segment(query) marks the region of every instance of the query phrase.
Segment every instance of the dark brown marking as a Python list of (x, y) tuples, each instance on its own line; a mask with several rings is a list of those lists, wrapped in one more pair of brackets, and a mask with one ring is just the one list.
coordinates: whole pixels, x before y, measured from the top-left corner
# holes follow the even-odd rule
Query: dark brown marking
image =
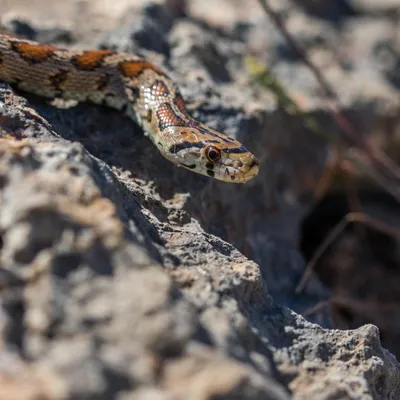
[(129, 100), (132, 102), (136, 102), (140, 96), (140, 92), (139, 88), (135, 87), (126, 87), (125, 90)]
[(210, 170), (207, 170), (207, 174), (211, 177), (214, 177), (215, 174), (214, 171)]
[(111, 77), (108, 73), (105, 74), (99, 77), (99, 79), (97, 83), (97, 90), (99, 91), (103, 91), (109, 84)]
[(49, 59), (53, 55), (54, 51), (58, 50), (56, 47), (48, 45), (34, 44), (23, 42), (17, 41), (19, 42), (11, 42), (12, 47), (25, 61), (33, 63), (38, 63), (43, 62)]
[(233, 175), (229, 176), (231, 177), (231, 180), (235, 180), (235, 176)]
[(211, 131), (205, 127), (196, 120), (194, 118), (190, 118), (189, 121), (188, 125), (192, 128), (197, 129), (201, 134), (208, 135), (212, 136), (226, 143), (231, 143), (231, 141), (227, 139), (226, 138), (225, 136)]
[(50, 77), (49, 78), (49, 79), (51, 83), (56, 89), (57, 90), (62, 90), (62, 84), (67, 80), (68, 76), (68, 71), (61, 71)]
[(71, 59), (72, 64), (78, 69), (81, 70), (91, 71), (101, 66), (105, 58), (114, 53), (109, 50), (88, 50), (90, 51), (85, 51), (81, 54), (76, 56)]
[(138, 76), (148, 69), (152, 70), (156, 72), (161, 75), (165, 76), (165, 72), (161, 69), (151, 63), (144, 60), (138, 60), (134, 61), (127, 61), (121, 62), (116, 66), (122, 74), (126, 77), (130, 78), (134, 78)]
[(196, 164), (188, 165), (181, 163), (181, 165), (189, 169), (193, 169), (196, 168)]
[(229, 149), (224, 149), (224, 152), (229, 154), (238, 153), (236, 154), (244, 153), (248, 152), (248, 150), (242, 146), (238, 147), (237, 147)]
[(132, 87), (131, 90), (136, 99), (140, 98), (140, 92), (139, 88), (135, 87)]
[(3, 64), (4, 60), (4, 56), (0, 54), (0, 65)]
[(175, 154), (181, 150), (191, 148), (203, 148), (204, 146), (204, 144), (200, 142), (180, 142), (182, 143), (172, 145), (169, 149), (168, 151)]
[(214, 164), (209, 162), (209, 163), (206, 164), (206, 168), (210, 170), (213, 170), (214, 166)]

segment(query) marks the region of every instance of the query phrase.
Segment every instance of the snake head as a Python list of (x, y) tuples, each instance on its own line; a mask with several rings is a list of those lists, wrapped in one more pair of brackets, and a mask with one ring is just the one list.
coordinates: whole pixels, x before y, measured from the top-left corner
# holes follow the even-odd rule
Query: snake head
[(186, 140), (179, 143), (176, 143), (169, 148), (170, 157), (168, 158), (173, 162), (194, 172), (223, 181), (233, 183), (245, 183), (257, 175), (259, 170), (259, 162), (256, 157), (239, 142), (220, 133), (209, 128), (196, 126), (196, 129), (191, 128), (191, 136), (192, 140)]

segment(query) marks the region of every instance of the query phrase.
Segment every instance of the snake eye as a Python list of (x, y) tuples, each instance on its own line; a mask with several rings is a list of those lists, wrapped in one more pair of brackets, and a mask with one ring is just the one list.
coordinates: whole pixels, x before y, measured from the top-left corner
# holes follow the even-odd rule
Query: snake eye
[(221, 152), (218, 148), (211, 146), (206, 149), (206, 156), (210, 162), (217, 162), (221, 157)]

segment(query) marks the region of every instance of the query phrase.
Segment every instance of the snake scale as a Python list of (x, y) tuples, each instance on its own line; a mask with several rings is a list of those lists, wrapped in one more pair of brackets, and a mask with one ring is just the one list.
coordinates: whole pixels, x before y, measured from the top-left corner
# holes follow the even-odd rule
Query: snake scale
[(161, 68), (133, 54), (120, 53), (109, 50), (97, 50), (77, 51), (59, 48), (27, 40), (4, 33), (0, 33), (0, 80), (10, 84), (21, 90), (51, 99), (79, 102), (87, 101), (108, 106), (122, 111), (139, 124), (164, 157), (177, 165), (203, 175), (227, 182), (244, 183), (258, 174), (259, 163), (254, 155), (245, 148), (240, 142), (204, 125), (189, 115), (184, 100), (177, 87)]

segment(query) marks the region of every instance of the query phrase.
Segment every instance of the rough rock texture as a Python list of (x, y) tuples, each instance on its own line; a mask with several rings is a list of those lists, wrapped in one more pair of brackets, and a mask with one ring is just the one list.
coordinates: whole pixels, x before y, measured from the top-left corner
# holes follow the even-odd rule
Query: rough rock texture
[[(164, 65), (180, 85), (196, 117), (241, 139), (263, 161), (259, 177), (243, 186), (227, 185), (178, 169), (161, 157), (135, 124), (114, 111), (87, 104), (63, 111), (27, 94), (29, 105), (4, 85), (0, 92), (0, 160), (1, 308), (0, 399), (354, 399), (395, 399), (400, 397), (400, 366), (393, 355), (381, 347), (378, 329), (370, 324), (350, 331), (324, 329), (279, 304), (303, 311), (326, 299), (328, 291), (314, 278), (300, 296), (293, 292), (304, 269), (304, 261), (294, 247), (299, 237), (299, 223), (312, 204), (312, 196), (329, 154), (329, 144), (304, 129), (301, 122), (282, 111), (271, 94), (253, 83), (242, 62), (249, 50), (266, 62), (304, 107), (331, 131), (335, 129), (318, 102), (315, 81), (261, 14), (253, 12), (254, 4), (247, 10), (251, 23), (243, 24), (243, 15), (230, 8), (231, 28), (208, 24), (216, 21), (218, 12), (209, 21), (201, 17), (209, 1), (193, 2), (187, 10), (181, 5), (166, 9), (154, 4), (128, 11), (132, 2), (119, 1), (102, 32), (88, 36), (106, 16), (98, 14), (98, 3), (87, 2), (79, 17), (92, 21), (83, 28), (72, 18), (80, 11), (65, 3), (47, 10), (47, 25), (38, 20), (28, 21), (21, 0), (9, 8), (0, 0), (5, 26), (13, 32), (54, 43), (79, 47), (112, 47), (121, 51), (141, 51), (150, 59)], [(343, 107), (363, 126), (385, 127), (385, 122), (399, 107), (398, 87), (389, 64), (374, 65), (370, 51), (374, 44), (357, 31), (359, 20), (347, 28), (359, 54), (340, 52), (342, 36), (325, 21), (310, 19), (284, 1), (278, 6), (287, 11), (289, 26), (325, 67), (329, 78), (340, 90)], [(328, 308), (309, 317), (326, 328), (333, 326)], [(382, 29), (372, 40), (395, 47), (378, 15)], [(48, 2), (34, 2), (37, 15)], [(55, 23), (57, 12), (66, 14), (62, 24)], [(338, 50), (334, 57), (324, 46)], [(352, 66), (345, 71), (338, 66)]]

